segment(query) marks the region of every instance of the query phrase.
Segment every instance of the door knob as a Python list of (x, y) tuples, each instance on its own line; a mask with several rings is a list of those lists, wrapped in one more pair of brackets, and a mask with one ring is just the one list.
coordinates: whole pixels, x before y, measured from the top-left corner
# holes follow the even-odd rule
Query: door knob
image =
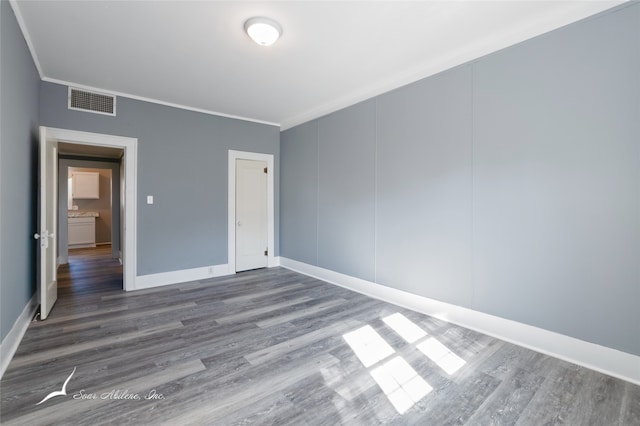
[(239, 226), (241, 226), (241, 221), (238, 221), (237, 224)]
[(49, 247), (48, 239), (49, 237), (53, 238), (55, 234), (49, 234), (46, 230), (41, 233), (42, 234), (35, 233), (34, 235), (34, 239), (39, 240), (40, 240), (40, 246), (45, 249)]

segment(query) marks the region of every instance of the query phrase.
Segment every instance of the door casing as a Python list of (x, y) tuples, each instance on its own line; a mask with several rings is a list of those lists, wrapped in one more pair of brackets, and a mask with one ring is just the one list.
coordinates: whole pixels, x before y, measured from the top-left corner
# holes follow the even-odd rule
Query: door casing
[(47, 141), (59, 141), (82, 145), (89, 145), (118, 148), (122, 148), (124, 151), (122, 171), (124, 175), (124, 203), (122, 207), (124, 211), (124, 220), (121, 224), (123, 236), (121, 242), (123, 266), (123, 287), (125, 291), (135, 290), (137, 255), (136, 208), (137, 186), (137, 138), (133, 138), (54, 128), (46, 127)]

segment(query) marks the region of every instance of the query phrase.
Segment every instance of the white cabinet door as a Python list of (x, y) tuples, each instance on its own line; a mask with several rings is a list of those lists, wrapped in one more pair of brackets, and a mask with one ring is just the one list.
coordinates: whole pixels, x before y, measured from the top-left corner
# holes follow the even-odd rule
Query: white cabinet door
[(72, 176), (72, 191), (74, 199), (99, 199), (99, 174), (92, 172), (74, 172)]
[(69, 218), (68, 225), (68, 246), (95, 247), (95, 218), (91, 217), (84, 218)]

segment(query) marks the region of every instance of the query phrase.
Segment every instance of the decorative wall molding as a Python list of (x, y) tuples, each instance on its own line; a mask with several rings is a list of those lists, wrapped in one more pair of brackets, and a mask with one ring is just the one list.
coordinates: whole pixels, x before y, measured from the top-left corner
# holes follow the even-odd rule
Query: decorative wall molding
[(443, 302), (403, 291), (283, 257), (280, 257), (280, 266), (328, 282), (359, 293), (477, 331), (517, 345), (615, 377), (640, 385), (640, 356), (634, 355), (536, 327)]

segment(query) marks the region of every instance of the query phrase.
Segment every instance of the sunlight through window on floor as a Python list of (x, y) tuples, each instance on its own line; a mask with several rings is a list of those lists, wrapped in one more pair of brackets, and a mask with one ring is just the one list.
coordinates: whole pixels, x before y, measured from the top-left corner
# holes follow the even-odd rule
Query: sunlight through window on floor
[(458, 371), (462, 367), (466, 364), (466, 362), (433, 337), (431, 337), (416, 346), (419, 350), (448, 374), (451, 375)]
[[(432, 391), (432, 387), (399, 355), (385, 362), (386, 359), (395, 354), (395, 351), (371, 326), (367, 325), (352, 332), (344, 334), (344, 338), (358, 358), (365, 367), (376, 366), (371, 369), (370, 374), (392, 404), (398, 413), (403, 414), (423, 397)], [(395, 325), (401, 324), (405, 326), (409, 323), (420, 329), (408, 320), (404, 321), (395, 317), (389, 321)], [(416, 328), (410, 328), (413, 337), (418, 334)]]
[(433, 389), (402, 357), (398, 356), (372, 370), (370, 374), (378, 384), (399, 414), (404, 413)]
[(369, 367), (393, 354), (395, 351), (371, 326), (367, 325), (352, 332), (344, 334), (344, 338), (365, 367)]
[(383, 321), (405, 340), (409, 343), (413, 343), (428, 335), (425, 331), (413, 322), (400, 313), (396, 313), (383, 318)]

